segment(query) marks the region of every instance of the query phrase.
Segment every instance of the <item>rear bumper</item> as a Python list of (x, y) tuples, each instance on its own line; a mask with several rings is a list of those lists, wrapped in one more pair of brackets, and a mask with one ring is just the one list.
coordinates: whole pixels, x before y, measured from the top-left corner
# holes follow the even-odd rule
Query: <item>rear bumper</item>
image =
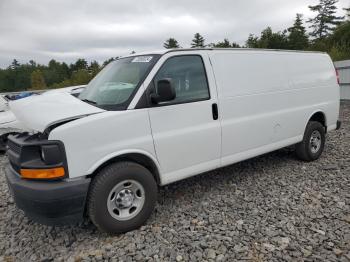
[(342, 122), (338, 120), (337, 123), (336, 130), (339, 130), (341, 128), (342, 124)]
[(9, 164), (6, 168), (6, 177), (10, 190), (13, 195), (16, 204), (19, 209), (22, 209), (29, 218), (37, 222), (48, 225), (58, 225), (73, 224), (83, 219), (86, 198), (90, 182), (91, 179), (83, 179), (72, 181), (33, 181), (22, 179)]

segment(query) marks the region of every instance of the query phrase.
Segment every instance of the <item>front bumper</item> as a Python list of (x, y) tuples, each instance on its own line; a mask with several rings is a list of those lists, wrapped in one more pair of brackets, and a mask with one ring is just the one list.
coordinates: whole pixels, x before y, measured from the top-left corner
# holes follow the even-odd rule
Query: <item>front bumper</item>
[(83, 219), (86, 197), (91, 179), (89, 178), (71, 181), (67, 181), (63, 180), (59, 181), (34, 181), (22, 179), (9, 164), (5, 169), (7, 182), (12, 193), (16, 204), (18, 208), (23, 210), (28, 217), (34, 221), (48, 225), (58, 225), (73, 224)]

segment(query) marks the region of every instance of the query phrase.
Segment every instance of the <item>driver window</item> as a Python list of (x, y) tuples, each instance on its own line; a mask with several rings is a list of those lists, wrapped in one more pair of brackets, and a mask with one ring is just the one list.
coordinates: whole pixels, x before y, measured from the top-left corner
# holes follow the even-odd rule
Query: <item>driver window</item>
[(157, 81), (166, 78), (170, 78), (174, 87), (176, 92), (176, 96), (175, 100), (164, 104), (168, 104), (192, 102), (206, 100), (210, 99), (209, 90), (204, 65), (202, 59), (199, 55), (187, 55), (185, 56), (178, 56), (170, 58), (164, 63), (154, 79), (154, 83), (157, 83)]

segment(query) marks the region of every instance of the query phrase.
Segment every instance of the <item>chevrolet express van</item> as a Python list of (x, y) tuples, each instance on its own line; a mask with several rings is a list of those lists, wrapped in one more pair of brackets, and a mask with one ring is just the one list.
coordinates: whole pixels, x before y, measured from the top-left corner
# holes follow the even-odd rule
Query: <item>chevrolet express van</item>
[(11, 109), (18, 119), (33, 132), (10, 136), (7, 151), (9, 162), (6, 172), (7, 181), (18, 207), (24, 210), (27, 216), (36, 221), (47, 224), (63, 224), (76, 222), (87, 215), (99, 229), (112, 233), (126, 232), (138, 228), (149, 218), (156, 203), (158, 187), (288, 146), (295, 145), (297, 157), (305, 161), (317, 160), (322, 153), (325, 142), (325, 134), (340, 127), (339, 117), (339, 87), (335, 70), (329, 56), (325, 53), (240, 49), (180, 49), (145, 53), (121, 58), (111, 63), (98, 74), (78, 97), (65, 93), (57, 93), (23, 99), (10, 104)]

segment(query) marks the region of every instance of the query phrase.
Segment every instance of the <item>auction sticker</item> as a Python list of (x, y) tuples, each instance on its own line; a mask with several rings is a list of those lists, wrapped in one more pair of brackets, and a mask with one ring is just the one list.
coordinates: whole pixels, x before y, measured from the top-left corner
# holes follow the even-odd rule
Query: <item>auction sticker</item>
[(153, 57), (151, 56), (137, 56), (139, 57), (135, 57), (131, 62), (132, 62), (135, 63), (133, 62), (143, 63), (147, 63), (151, 61)]

